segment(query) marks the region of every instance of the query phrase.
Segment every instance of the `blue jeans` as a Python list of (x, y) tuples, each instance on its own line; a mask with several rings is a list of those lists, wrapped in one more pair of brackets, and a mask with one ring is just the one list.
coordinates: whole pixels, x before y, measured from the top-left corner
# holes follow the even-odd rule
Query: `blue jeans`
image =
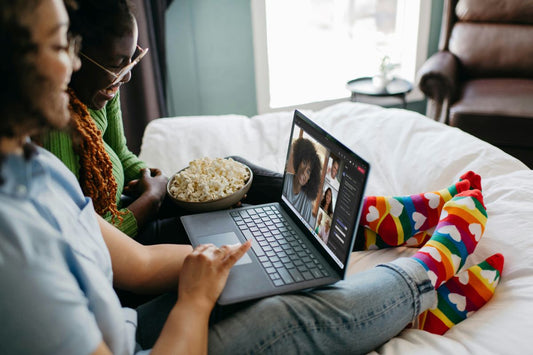
[[(412, 258), (402, 258), (394, 261), (354, 275), (331, 286), (310, 291), (272, 297), (231, 307), (217, 307), (213, 313), (209, 335), (209, 354), (292, 354), (297, 353), (316, 354), (320, 353), (351, 354), (366, 353), (381, 345), (399, 333), (422, 312), (434, 305), (436, 301), (436, 293), (423, 267)], [(140, 308), (139, 313), (138, 340), (143, 347), (150, 346), (157, 336), (158, 328), (146, 321), (146, 309)], [(155, 334), (147, 335), (146, 328)], [(173, 306), (168, 302), (167, 307)]]

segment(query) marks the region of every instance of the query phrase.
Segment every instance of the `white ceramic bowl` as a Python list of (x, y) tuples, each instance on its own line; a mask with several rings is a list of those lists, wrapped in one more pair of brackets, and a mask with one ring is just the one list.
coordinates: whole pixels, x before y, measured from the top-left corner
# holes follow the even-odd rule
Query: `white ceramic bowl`
[(204, 212), (225, 209), (235, 205), (240, 201), (241, 201), (250, 188), (253, 180), (253, 173), (249, 167), (241, 163), (249, 172), (249, 178), (242, 188), (235, 192), (227, 196), (218, 199), (199, 202), (193, 202), (181, 200), (173, 196), (170, 192), (170, 187), (172, 186), (173, 180), (176, 174), (187, 168), (185, 168), (172, 175), (167, 184), (167, 193), (173, 202), (178, 206), (186, 210), (197, 212)]

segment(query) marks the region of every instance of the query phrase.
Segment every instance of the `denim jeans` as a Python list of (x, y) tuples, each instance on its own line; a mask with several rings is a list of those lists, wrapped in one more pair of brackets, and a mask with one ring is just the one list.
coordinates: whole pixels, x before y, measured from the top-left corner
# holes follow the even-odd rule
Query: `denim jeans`
[[(422, 312), (434, 305), (436, 301), (436, 292), (432, 286), (425, 270), (419, 263), (410, 258), (402, 258), (394, 261), (354, 275), (331, 286), (309, 291), (271, 297), (252, 302), (226, 307), (215, 307), (211, 321), (208, 346), (210, 354), (340, 354), (347, 353), (351, 354), (366, 353), (381, 345), (399, 333)], [(168, 301), (164, 307), (153, 306), (138, 309), (139, 315), (138, 340), (142, 347), (152, 346), (162, 326), (165, 317), (173, 303)], [(159, 324), (153, 323), (159, 311)]]

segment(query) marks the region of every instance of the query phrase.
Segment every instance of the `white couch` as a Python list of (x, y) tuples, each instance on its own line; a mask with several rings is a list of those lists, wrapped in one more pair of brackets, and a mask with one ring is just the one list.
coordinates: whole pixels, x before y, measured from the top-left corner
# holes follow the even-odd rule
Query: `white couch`
[[(384, 108), (360, 103), (345, 102), (314, 112), (303, 112), (372, 164), (372, 169), (366, 193), (370, 195), (400, 195), (434, 190), (449, 186), (465, 171), (474, 170), (483, 177), (483, 191), (489, 217), (485, 234), (474, 254), (468, 260), (466, 267), (479, 262), (493, 253), (500, 252), (505, 255), (505, 265), (501, 282), (492, 300), (473, 316), (452, 329), (442, 337), (415, 329), (406, 330), (375, 351), (380, 354), (515, 354), (532, 353), (533, 309), (533, 172), (519, 161), (500, 150), (455, 128), (448, 127), (411, 111)], [(231, 115), (164, 118), (153, 121), (146, 128), (140, 155), (150, 166), (160, 167), (168, 176), (188, 165), (189, 161), (203, 156), (216, 157), (240, 155), (259, 165), (281, 172), (284, 164), (293, 112), (281, 112), (248, 117)], [(415, 250), (406, 248), (391, 249), (353, 253), (349, 272), (354, 273), (402, 255), (411, 255)]]

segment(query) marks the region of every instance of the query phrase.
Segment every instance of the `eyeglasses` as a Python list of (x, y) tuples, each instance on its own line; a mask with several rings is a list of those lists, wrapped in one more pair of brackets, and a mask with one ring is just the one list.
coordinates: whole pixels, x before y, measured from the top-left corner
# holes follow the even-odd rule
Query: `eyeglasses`
[(148, 48), (144, 49), (137, 45), (139, 52), (138, 56), (129, 63), (120, 69), (118, 73), (113, 72), (86, 55), (80, 51), (79, 54), (83, 57), (91, 62), (109, 74), (115, 78), (109, 86), (115, 85), (122, 81), (123, 78), (139, 63), (141, 59), (145, 56), (149, 49)]

